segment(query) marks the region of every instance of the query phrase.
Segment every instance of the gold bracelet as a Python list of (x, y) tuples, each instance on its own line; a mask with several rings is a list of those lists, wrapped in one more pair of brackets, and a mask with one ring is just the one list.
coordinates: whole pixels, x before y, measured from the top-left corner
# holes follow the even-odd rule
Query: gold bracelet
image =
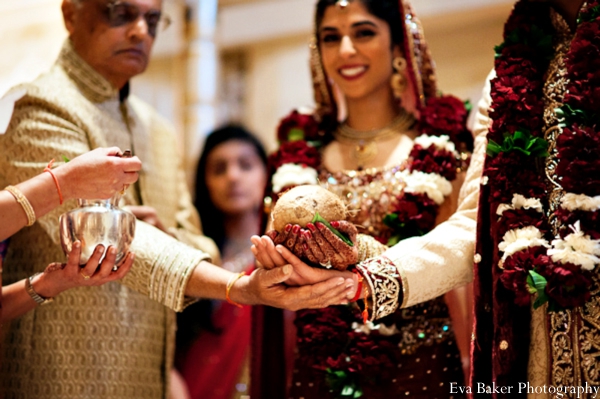
[(242, 305), (231, 300), (230, 295), (230, 291), (233, 286), (237, 280), (238, 280), (246, 274), (245, 272), (240, 272), (240, 273), (231, 277), (230, 278), (227, 284), (226, 289), (226, 298), (227, 302), (240, 308), (244, 307)]
[(15, 198), (24, 211), (27, 217), (28, 222), (26, 226), (30, 226), (34, 224), (36, 220), (36, 216), (33, 207), (23, 193), (15, 186), (10, 185), (5, 188), (5, 190), (11, 193)]

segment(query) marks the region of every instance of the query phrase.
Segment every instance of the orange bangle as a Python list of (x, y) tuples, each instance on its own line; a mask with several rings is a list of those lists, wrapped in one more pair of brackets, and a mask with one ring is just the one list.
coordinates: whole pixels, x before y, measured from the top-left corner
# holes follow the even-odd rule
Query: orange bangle
[(64, 202), (63, 197), (58, 180), (55, 175), (51, 169), (52, 166), (55, 160), (53, 159), (52, 159), (44, 170), (44, 172), (49, 172), (52, 177), (55, 183), (59, 197), (60, 202), (61, 206)]
[(246, 272), (240, 272), (240, 273), (231, 277), (230, 278), (227, 284), (226, 289), (226, 298), (227, 302), (237, 307), (241, 308), (243, 307), (242, 305), (235, 302), (230, 298), (230, 293), (231, 289), (237, 280), (238, 280), (246, 274)]

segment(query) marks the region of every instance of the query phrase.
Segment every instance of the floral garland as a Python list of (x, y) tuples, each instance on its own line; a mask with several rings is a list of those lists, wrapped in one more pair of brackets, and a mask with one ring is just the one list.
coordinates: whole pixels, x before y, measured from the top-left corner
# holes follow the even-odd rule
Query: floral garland
[[(467, 159), (461, 159), (457, 147), (462, 151), (472, 147), (472, 135), (466, 128), (469, 107), (455, 97), (444, 96), (430, 99), (420, 113), (421, 117), (415, 126), (421, 134), (415, 140), (406, 165), (399, 173), (405, 187), (396, 200), (393, 212), (385, 216), (385, 222), (393, 232), (376, 238), (391, 245), (405, 238), (426, 233), (434, 227), (439, 206), (452, 191), (451, 181), (456, 179), (457, 171)], [(400, 335), (394, 324), (390, 328), (383, 324), (364, 323), (359, 311), (354, 311), (355, 303), (350, 307), (332, 307), (316, 311), (306, 310), (298, 313), (296, 324), (298, 328), (298, 344), (301, 349), (303, 364), (322, 371), (329, 388), (340, 398), (357, 398), (362, 396), (364, 387), (381, 387), (391, 382), (394, 366), (398, 363)], [(303, 184), (318, 184), (318, 169), (321, 165), (321, 148), (331, 139), (311, 114), (294, 111), (282, 121), (277, 132), (280, 149), (269, 157), (269, 170), (272, 178), (268, 193), (274, 196), (292, 186)]]
[[(433, 228), (439, 207), (452, 190), (451, 182), (456, 178), (456, 173), (462, 162), (456, 145), (469, 146), (470, 134), (466, 128), (466, 123), (469, 107), (456, 98), (449, 95), (430, 99), (422, 111), (417, 126), (420, 136), (415, 139), (406, 167), (400, 173), (405, 186), (403, 193), (397, 197), (394, 211), (386, 216), (384, 223), (393, 230), (391, 236), (375, 237), (391, 246), (404, 238), (424, 234)], [(318, 169), (321, 165), (321, 155), (319, 149), (325, 144), (327, 136), (311, 113), (301, 113), (295, 110), (280, 123), (277, 134), (280, 145), (279, 150), (269, 157), (269, 169), (271, 177), (270, 194), (276, 195), (293, 186), (304, 184), (318, 184)]]
[[(517, 3), (505, 27), (505, 42), (498, 47), (495, 67), (497, 76), (492, 81), (492, 103), (490, 115), (493, 121), (488, 137), (488, 158), (484, 172), (483, 184), (489, 184), (491, 209), (495, 209), (499, 219), (492, 221), (491, 227), (497, 247), (498, 266), (503, 269), (500, 279), (504, 286), (515, 293), (515, 303), (526, 306), (535, 298), (534, 309), (548, 302), (550, 312), (581, 306), (590, 298), (591, 273), (600, 261), (600, 179), (600, 163), (597, 158), (600, 148), (600, 62), (600, 1), (590, 1), (581, 10), (576, 33), (566, 58), (567, 83), (563, 106), (555, 111), (560, 123), (554, 150), (556, 161), (554, 184), (564, 192), (557, 209), (552, 209), (546, 195), (556, 187), (543, 178), (548, 145), (543, 134), (543, 95), (544, 75), (553, 56), (551, 23), (548, 6), (522, 1)], [(554, 217), (558, 223), (558, 231), (555, 237), (549, 222)]]

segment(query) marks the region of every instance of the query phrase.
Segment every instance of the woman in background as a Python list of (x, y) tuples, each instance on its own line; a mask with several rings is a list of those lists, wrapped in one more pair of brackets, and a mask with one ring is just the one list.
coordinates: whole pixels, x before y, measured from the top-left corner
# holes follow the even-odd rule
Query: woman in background
[[(260, 212), (267, 176), (265, 151), (259, 141), (241, 126), (227, 126), (213, 132), (208, 136), (197, 167), (195, 205), (200, 215), (205, 235), (213, 239), (218, 246), (222, 256), (223, 268), (236, 273), (252, 270), (254, 257), (250, 249), (250, 237), (260, 232)], [(249, 356), (251, 312), (251, 307), (238, 308), (228, 302), (201, 300), (178, 315), (176, 366), (187, 384), (191, 399), (223, 399), (238, 398), (249, 393)]]

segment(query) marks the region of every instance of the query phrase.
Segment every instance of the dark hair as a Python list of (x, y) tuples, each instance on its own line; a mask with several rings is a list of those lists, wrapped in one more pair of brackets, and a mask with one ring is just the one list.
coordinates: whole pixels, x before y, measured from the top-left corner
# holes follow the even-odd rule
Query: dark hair
[[(219, 248), (223, 249), (225, 238), (225, 231), (224, 227), (225, 217), (221, 211), (216, 208), (210, 197), (206, 183), (205, 174), (207, 160), (209, 155), (219, 145), (233, 140), (237, 140), (252, 144), (266, 169), (267, 159), (265, 149), (256, 137), (243, 127), (236, 125), (226, 125), (210, 133), (207, 137), (197, 166), (195, 200), (194, 204), (200, 215), (204, 235), (213, 239)], [(213, 325), (212, 319), (213, 307), (212, 300), (201, 300), (187, 308), (182, 312), (177, 314), (177, 322), (178, 328), (176, 336), (176, 367), (181, 368), (186, 353), (202, 330), (218, 335), (221, 331)]]
[[(355, 1), (360, 1), (366, 8), (369, 13), (386, 22), (390, 29), (392, 41), (392, 45), (402, 45), (403, 33), (399, 8), (399, 0), (352, 0)], [(339, 0), (319, 0), (316, 6), (316, 10), (315, 21), (317, 30), (320, 28), (326, 9), (331, 6), (335, 6)], [(318, 34), (316, 39), (319, 40)]]
[(224, 222), (224, 216), (221, 211), (217, 209), (211, 200), (205, 178), (205, 172), (207, 160), (210, 153), (219, 145), (232, 140), (238, 140), (251, 144), (255, 149), (263, 164), (266, 168), (267, 162), (267, 156), (264, 148), (257, 138), (251, 133), (243, 127), (236, 125), (226, 125), (210, 133), (207, 137), (197, 166), (195, 199), (194, 204), (200, 215), (204, 235), (213, 239), (219, 248), (222, 249), (225, 237)]

